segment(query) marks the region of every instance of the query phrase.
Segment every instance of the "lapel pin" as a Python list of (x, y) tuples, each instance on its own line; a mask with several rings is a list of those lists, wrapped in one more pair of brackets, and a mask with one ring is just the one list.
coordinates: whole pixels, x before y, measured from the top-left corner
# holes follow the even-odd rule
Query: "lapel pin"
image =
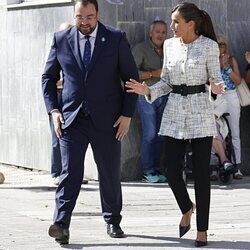
[(106, 40), (105, 37), (102, 37), (101, 40), (103, 42), (107, 41)]

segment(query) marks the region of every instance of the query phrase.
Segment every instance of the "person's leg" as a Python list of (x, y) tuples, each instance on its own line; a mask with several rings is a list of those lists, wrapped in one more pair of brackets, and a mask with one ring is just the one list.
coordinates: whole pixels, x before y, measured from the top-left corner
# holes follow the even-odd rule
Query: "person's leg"
[(150, 104), (146, 101), (144, 96), (139, 96), (138, 101), (138, 110), (140, 115), (142, 131), (142, 138), (140, 152), (142, 165), (143, 167), (143, 172), (147, 174), (148, 173), (154, 172), (155, 168), (157, 167), (154, 165), (159, 163), (158, 156), (156, 153), (156, 150), (159, 149), (159, 143), (157, 139), (157, 131), (158, 133), (156, 126), (156, 115), (155, 104)]
[(56, 177), (60, 175), (62, 169), (61, 156), (59, 139), (56, 135), (55, 130), (54, 132), (54, 127), (52, 117), (53, 116), (49, 115), (49, 122), (50, 126), (52, 143), (51, 160), (51, 175), (52, 177)]
[(184, 140), (180, 140), (165, 136), (164, 146), (168, 149), (166, 154), (167, 174), (168, 183), (173, 192), (179, 207), (183, 215), (191, 209), (193, 205), (191, 200), (187, 191), (186, 185), (183, 179), (182, 174), (183, 164), (183, 160), (185, 152), (187, 142)]
[(162, 156), (164, 149), (167, 150), (164, 147), (164, 137), (158, 135), (158, 132), (160, 129), (162, 117), (163, 112), (166, 106), (167, 101), (168, 99), (168, 95), (166, 95), (158, 98), (153, 102), (156, 115), (156, 133), (157, 133), (154, 145), (153, 144), (154, 149), (155, 161), (154, 165), (155, 171), (157, 175), (159, 178), (158, 182), (166, 182), (167, 179), (165, 175), (166, 175), (166, 167), (162, 168), (161, 165)]
[(217, 139), (218, 138), (213, 138), (212, 145), (213, 148), (215, 152), (219, 155), (221, 163), (222, 163), (226, 161), (228, 161), (228, 159), (225, 153), (225, 148), (221, 140)]
[(119, 226), (122, 216), (121, 217), (122, 201), (122, 196), (120, 178), (121, 178), (120, 173), (121, 146), (121, 143), (115, 137), (117, 131), (116, 127), (110, 130), (97, 130), (93, 125), (90, 135), (90, 141), (93, 152), (95, 162), (96, 162), (99, 175), (100, 196), (101, 198), (102, 211), (104, 219), (107, 224), (112, 224), (116, 226)]
[[(154, 105), (155, 110), (156, 114), (156, 134), (160, 129), (160, 127), (163, 113), (167, 103), (168, 97), (167, 95), (159, 97), (155, 100)], [(155, 165), (158, 169), (159, 168), (160, 164), (162, 148), (164, 140), (164, 137), (157, 134), (156, 137), (155, 150), (156, 159), (155, 160)]]
[(234, 168), (234, 164), (231, 163), (228, 158), (226, 154), (225, 147), (220, 139), (216, 138), (213, 138), (212, 147), (217, 154), (218, 156), (219, 154), (220, 163), (221, 163), (219, 168), (221, 172), (221, 173), (225, 171), (225, 172), (232, 173), (235, 171)]
[(90, 118), (86, 118), (80, 111), (76, 118), (70, 126), (62, 131), (62, 136), (60, 139), (60, 146), (62, 157), (62, 172), (61, 172), (59, 185), (56, 191), (56, 206), (54, 216), (54, 222), (61, 223), (69, 227), (72, 213), (76, 203), (76, 201), (80, 191), (82, 180), (84, 172), (84, 159), (87, 148), (89, 141), (88, 137), (90, 124)]
[(193, 171), (194, 183), (197, 213), (197, 230), (200, 232), (204, 232), (208, 230), (209, 213), (210, 201), (210, 171), (209, 166), (211, 153), (212, 141), (212, 137), (207, 137), (203, 138), (192, 139), (191, 141), (193, 161)]
[[(240, 109), (241, 109), (238, 97), (236, 92), (235, 92), (228, 95), (224, 95), (230, 105), (228, 105), (228, 111), (230, 115), (227, 118), (229, 123), (230, 131), (231, 129), (232, 142), (235, 155), (235, 160), (237, 171), (234, 175), (234, 178), (238, 179), (242, 179), (244, 177), (243, 176), (240, 170), (241, 166), (241, 150), (240, 131)], [(230, 160), (234, 161), (234, 158)]]
[(237, 94), (236, 92), (228, 95), (225, 95), (225, 99), (226, 97), (229, 104), (228, 107), (228, 111), (230, 115), (227, 118), (230, 127), (232, 138), (232, 142), (235, 154), (236, 160), (235, 164), (240, 164), (241, 162), (241, 150), (240, 131), (240, 105)]

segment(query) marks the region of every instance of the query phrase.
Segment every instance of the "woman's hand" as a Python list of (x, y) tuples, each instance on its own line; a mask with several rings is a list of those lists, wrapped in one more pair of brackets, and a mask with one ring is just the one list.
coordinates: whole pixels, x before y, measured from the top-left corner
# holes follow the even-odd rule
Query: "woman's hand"
[(225, 86), (226, 88), (224, 81), (220, 82), (216, 84), (215, 83), (212, 78), (209, 78), (209, 80), (212, 92), (215, 94), (223, 94), (225, 91)]
[(127, 81), (125, 85), (126, 88), (128, 88), (127, 92), (130, 93), (134, 93), (142, 95), (149, 95), (150, 93), (149, 87), (147, 86), (145, 82), (143, 82), (141, 83), (133, 79), (130, 79), (130, 81)]

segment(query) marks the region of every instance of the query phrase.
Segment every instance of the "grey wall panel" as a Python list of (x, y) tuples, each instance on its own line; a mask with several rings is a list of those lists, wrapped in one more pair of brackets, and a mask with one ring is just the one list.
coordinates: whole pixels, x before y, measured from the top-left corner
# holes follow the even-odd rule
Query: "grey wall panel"
[(228, 0), (227, 3), (227, 9), (228, 17), (227, 15), (228, 21), (232, 21), (237, 22), (237, 21), (241, 22), (242, 21), (246, 21), (250, 22), (250, 14), (249, 16), (250, 10), (250, 5), (249, 0), (240, 0), (236, 1), (232, 0)]
[(137, 1), (131, 0), (126, 0), (125, 2), (124, 0), (124, 5), (119, 5), (118, 10), (118, 20), (116, 21), (122, 22), (120, 21), (125, 21), (129, 22), (134, 21), (140, 21), (144, 20), (144, 0), (135, 0)]
[(131, 23), (123, 22), (118, 22), (118, 28), (126, 32), (126, 34), (132, 48), (136, 43), (137, 43), (144, 40), (145, 35), (144, 30), (144, 23), (136, 22), (129, 22)]
[[(167, 22), (168, 28), (169, 28), (171, 21), (170, 17), (169, 19), (168, 10), (170, 10), (166, 7), (157, 8), (159, 7), (155, 8), (145, 8), (145, 25), (144, 30), (145, 28), (145, 34), (148, 35), (148, 31), (151, 24), (154, 20), (159, 19), (163, 20), (163, 21)], [(172, 34), (171, 35), (172, 37)]]
[(145, 2), (145, 8), (151, 8), (160, 7), (164, 7), (164, 8), (169, 5), (172, 5), (172, 1), (170, 0), (156, 0), (158, 1), (152, 0), (147, 0), (143, 1)]
[(98, 4), (99, 2), (100, 19), (102, 22), (114, 27), (117, 27), (117, 22), (118, 10), (118, 6), (115, 4), (111, 4), (106, 1), (99, 1)]

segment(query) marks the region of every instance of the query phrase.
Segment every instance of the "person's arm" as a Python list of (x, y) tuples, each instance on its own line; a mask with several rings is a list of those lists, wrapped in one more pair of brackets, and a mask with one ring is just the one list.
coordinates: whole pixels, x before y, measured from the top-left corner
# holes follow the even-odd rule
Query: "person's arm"
[(247, 51), (245, 54), (245, 58), (249, 65), (250, 63), (250, 51)]
[(147, 80), (153, 78), (160, 78), (161, 74), (162, 69), (161, 71), (161, 69), (156, 69), (158, 70), (146, 71), (140, 71), (140, 78), (142, 81)]
[(220, 54), (218, 45), (216, 42), (212, 41), (211, 40), (211, 45), (207, 46), (206, 47), (207, 63), (206, 61), (207, 71), (207, 79), (212, 78), (215, 84), (217, 84), (223, 81), (222, 76), (221, 78), (220, 65), (219, 54)]
[(237, 61), (235, 57), (230, 57), (232, 58), (225, 58), (225, 62), (224, 62), (223, 66), (225, 70), (228, 74), (230, 78), (236, 86), (240, 84), (241, 82), (241, 76)]
[(244, 78), (247, 84), (250, 84), (250, 67), (248, 67), (248, 69), (245, 74)]
[(250, 84), (250, 51), (247, 51), (245, 54), (245, 58), (248, 63), (246, 70), (246, 72), (244, 78), (247, 84)]
[[(135, 79), (139, 82), (139, 75), (138, 70), (135, 63), (134, 58), (130, 49), (130, 46), (126, 37), (126, 33), (121, 33), (121, 38), (119, 42), (119, 52), (118, 50), (119, 56), (119, 62), (118, 69), (119, 67), (120, 78), (121, 78), (124, 85), (126, 81), (131, 78)], [(136, 94), (131, 94), (126, 91), (126, 88), (124, 88), (124, 94), (122, 110), (121, 115), (128, 117), (132, 117), (136, 108), (138, 95)]]
[(172, 91), (172, 87), (170, 84), (169, 75), (167, 67), (167, 47), (168, 49), (170, 45), (168, 45), (168, 40), (165, 40), (164, 44), (163, 45), (164, 56), (163, 57), (163, 64), (161, 73), (160, 78), (161, 78), (158, 82), (153, 85), (149, 87), (150, 95), (146, 95), (146, 97), (147, 101), (151, 103), (158, 98), (171, 92)]
[(147, 80), (152, 78), (153, 76), (152, 72), (150, 71), (146, 71), (142, 69), (144, 67), (142, 67), (144, 60), (144, 52), (142, 46), (142, 44), (137, 44), (132, 50), (132, 54), (136, 64), (136, 66), (139, 72), (139, 76), (141, 81)]
[[(128, 79), (133, 78), (139, 81), (139, 74), (132, 54), (130, 48), (130, 46), (127, 40), (125, 33), (121, 33), (121, 39), (119, 45), (119, 66), (120, 78), (121, 78), (124, 84)], [(115, 125), (112, 126), (117, 127), (116, 139), (120, 141), (122, 140), (129, 130), (131, 119), (133, 115), (136, 108), (137, 101), (138, 95), (135, 93), (128, 93), (126, 90), (126, 86), (124, 86), (124, 95), (122, 109), (121, 114), (114, 124)]]
[(42, 87), (43, 95), (47, 111), (49, 113), (53, 110), (59, 109), (58, 103), (57, 92), (57, 83), (60, 79), (60, 75), (61, 67), (57, 59), (57, 48), (55, 35), (53, 41), (51, 48), (45, 67), (44, 72), (43, 71), (41, 82), (42, 80)]
[[(157, 82), (150, 87), (147, 86), (145, 82), (141, 83), (132, 79), (126, 82), (126, 86), (128, 94), (129, 93), (136, 93), (145, 96), (147, 101), (151, 103), (159, 97), (167, 94), (171, 92), (172, 91), (172, 87), (168, 84), (169, 82), (168, 70), (167, 69), (164, 65), (166, 65), (166, 61), (167, 61), (166, 57), (166, 53), (165, 53), (164, 53), (163, 68), (162, 67), (161, 76), (161, 80)], [(165, 52), (166, 46), (165, 48), (166, 40), (164, 43), (164, 51)]]
[(45, 67), (44, 71), (42, 75), (42, 87), (44, 99), (47, 111), (52, 117), (55, 131), (56, 134), (59, 138), (61, 135), (61, 123), (64, 123), (63, 118), (61, 113), (59, 110), (57, 88), (57, 83), (60, 79), (60, 74), (61, 68), (59, 63), (57, 59), (57, 49), (55, 35), (54, 38), (52, 46)]
[(140, 80), (143, 81), (150, 80), (148, 79), (155, 78), (160, 78), (161, 73), (161, 69), (151, 70), (143, 70), (143, 66), (142, 66), (145, 59), (144, 56), (145, 52), (145, 48), (143, 48), (142, 44), (139, 44), (133, 48), (132, 51), (133, 56), (137, 67), (139, 71)]

